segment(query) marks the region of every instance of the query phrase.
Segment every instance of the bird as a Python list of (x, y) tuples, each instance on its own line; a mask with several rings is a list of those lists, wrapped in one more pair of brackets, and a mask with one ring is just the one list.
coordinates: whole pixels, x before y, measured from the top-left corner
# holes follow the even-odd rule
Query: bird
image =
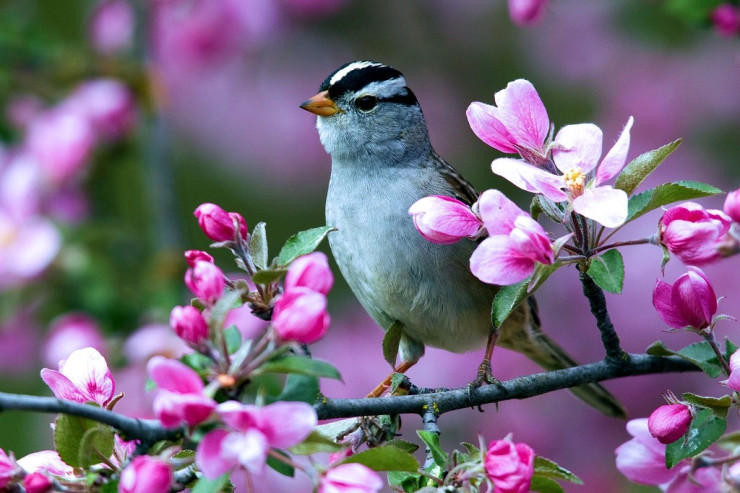
[[(321, 143), (331, 158), (331, 170), (325, 206), (326, 223), (337, 230), (329, 234), (329, 246), (340, 271), (362, 306), (383, 329), (388, 330), (395, 324), (401, 331), (398, 353), (400, 363), (393, 371), (404, 372), (423, 357), (426, 345), (459, 353), (487, 347), (477, 383), (489, 372), (493, 344), (522, 353), (548, 371), (576, 366), (575, 361), (542, 331), (533, 297), (521, 304), (497, 330), (491, 326), (491, 305), (499, 286), (482, 283), (470, 272), (469, 258), (477, 245), (475, 241), (463, 240), (450, 245), (436, 244), (425, 240), (414, 227), (407, 210), (417, 200), (430, 195), (450, 196), (471, 206), (478, 198), (477, 190), (433, 150), (421, 106), (402, 73), (391, 66), (373, 61), (360, 60), (347, 63), (334, 70), (320, 85), (318, 93), (301, 104), (301, 108), (316, 115), (316, 126)], [(575, 395), (606, 415), (624, 417), (625, 411), (617, 399), (598, 383), (571, 388)], [(371, 395), (383, 394), (382, 384)]]

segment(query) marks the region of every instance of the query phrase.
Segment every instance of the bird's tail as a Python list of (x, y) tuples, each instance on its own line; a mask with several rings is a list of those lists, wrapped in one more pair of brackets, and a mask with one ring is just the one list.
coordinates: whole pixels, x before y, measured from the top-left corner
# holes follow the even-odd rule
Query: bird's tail
[[(510, 316), (500, 329), (496, 345), (522, 353), (540, 366), (548, 371), (568, 368), (579, 365), (568, 354), (541, 330), (536, 304), (534, 298), (530, 297)], [(626, 418), (626, 411), (617, 399), (602, 386), (596, 382), (575, 387), (568, 389), (576, 396), (605, 415)]]

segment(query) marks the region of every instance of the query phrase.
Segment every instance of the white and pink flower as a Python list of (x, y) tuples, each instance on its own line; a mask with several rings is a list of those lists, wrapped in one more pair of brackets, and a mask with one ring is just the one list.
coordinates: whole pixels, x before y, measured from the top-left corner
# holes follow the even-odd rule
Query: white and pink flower
[(105, 359), (96, 349), (89, 347), (73, 351), (66, 360), (59, 362), (59, 371), (46, 368), (41, 370), (41, 377), (57, 398), (83, 403), (94, 402), (104, 407), (113, 399), (115, 392), (115, 381)]

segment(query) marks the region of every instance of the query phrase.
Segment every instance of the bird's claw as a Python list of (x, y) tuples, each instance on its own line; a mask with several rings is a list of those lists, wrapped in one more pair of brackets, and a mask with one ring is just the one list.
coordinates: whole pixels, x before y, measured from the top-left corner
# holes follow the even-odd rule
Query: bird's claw
[(483, 360), (479, 366), (476, 379), (469, 384), (469, 388), (473, 389), (485, 385), (495, 385), (500, 386), (501, 382), (493, 376), (492, 371), (491, 363), (487, 360)]

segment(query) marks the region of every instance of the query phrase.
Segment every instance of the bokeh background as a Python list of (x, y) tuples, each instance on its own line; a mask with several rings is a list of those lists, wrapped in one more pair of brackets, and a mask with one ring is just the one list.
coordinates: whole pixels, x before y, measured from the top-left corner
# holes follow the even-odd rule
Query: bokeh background
[[(209, 246), (191, 213), (201, 202), (214, 202), (245, 217), (250, 226), (266, 220), (270, 246), (275, 252), (292, 232), (324, 224), (323, 205), (330, 167), (314, 128), (314, 117), (297, 108), (339, 64), (356, 59), (379, 60), (402, 70), (424, 108), (435, 149), (481, 189), (500, 188), (525, 208), (530, 198), (491, 174), (488, 165), (499, 154), (478, 140), (466, 125), (465, 110), (471, 101), (493, 102), (493, 94), (512, 80), (525, 77), (535, 85), (557, 129), (568, 123), (594, 122), (604, 130), (605, 147), (614, 141), (630, 114), (635, 118), (629, 158), (682, 137), (683, 144), (642, 187), (684, 179), (704, 181), (728, 191), (740, 186), (740, 44), (737, 36), (721, 36), (706, 18), (678, 15), (686, 2), (551, 0), (535, 23), (514, 23), (503, 0), (197, 0), (85, 1), (26, 0), (0, 3), (0, 316), (0, 391), (50, 395), (38, 376), (40, 368), (51, 367), (77, 344), (98, 346), (112, 363), (119, 388), (127, 392), (117, 410), (146, 416), (143, 364), (152, 353), (176, 354), (182, 350), (166, 325), (171, 307), (189, 299), (182, 283), (184, 250)], [(441, 416), (442, 444), (449, 451), (480, 433), (489, 441), (510, 434), (583, 477), (587, 486), (566, 486), (567, 491), (653, 491), (627, 482), (614, 468), (614, 449), (628, 438), (623, 421), (604, 418), (564, 392)], [(339, 277), (330, 298), (333, 328), (313, 353), (339, 367), (345, 382), (327, 382), (322, 391), (332, 397), (364, 395), (387, 371), (381, 352), (382, 331), (366, 316)], [(639, 353), (658, 338), (677, 349), (695, 340), (689, 334), (667, 333), (651, 305), (650, 292), (660, 272), (661, 251), (655, 246), (623, 248), (627, 271), (623, 295), (607, 295), (611, 316), (626, 350)], [(604, 357), (599, 337), (574, 269), (560, 269), (537, 294), (545, 330), (583, 363)], [(659, 393), (669, 390), (720, 396), (724, 389), (701, 374), (644, 376), (606, 383), (635, 417), (646, 416), (663, 401)], [(460, 387), (473, 378), (482, 353), (455, 355), (432, 349), (409, 374), (416, 385)], [(50, 417), (11, 412), (0, 416), (0, 447), (21, 456), (51, 445)], [(740, 319), (737, 257), (705, 268), (721, 301), (720, 310)], [(504, 380), (538, 371), (525, 357), (497, 349), (494, 359), (494, 374)], [(658, 210), (622, 230), (616, 238), (627, 240), (656, 232)], [(738, 322), (724, 321), (716, 332), (740, 342)], [(259, 480), (264, 491), (295, 491), (271, 476)], [(412, 415), (403, 418), (405, 437), (413, 440), (421, 419)], [(676, 259), (665, 270), (669, 283), (686, 270)], [(234, 268), (228, 255), (214, 252), (222, 269)], [(700, 201), (705, 207), (721, 208), (723, 196)], [(254, 330), (256, 322), (245, 317), (244, 331)]]

